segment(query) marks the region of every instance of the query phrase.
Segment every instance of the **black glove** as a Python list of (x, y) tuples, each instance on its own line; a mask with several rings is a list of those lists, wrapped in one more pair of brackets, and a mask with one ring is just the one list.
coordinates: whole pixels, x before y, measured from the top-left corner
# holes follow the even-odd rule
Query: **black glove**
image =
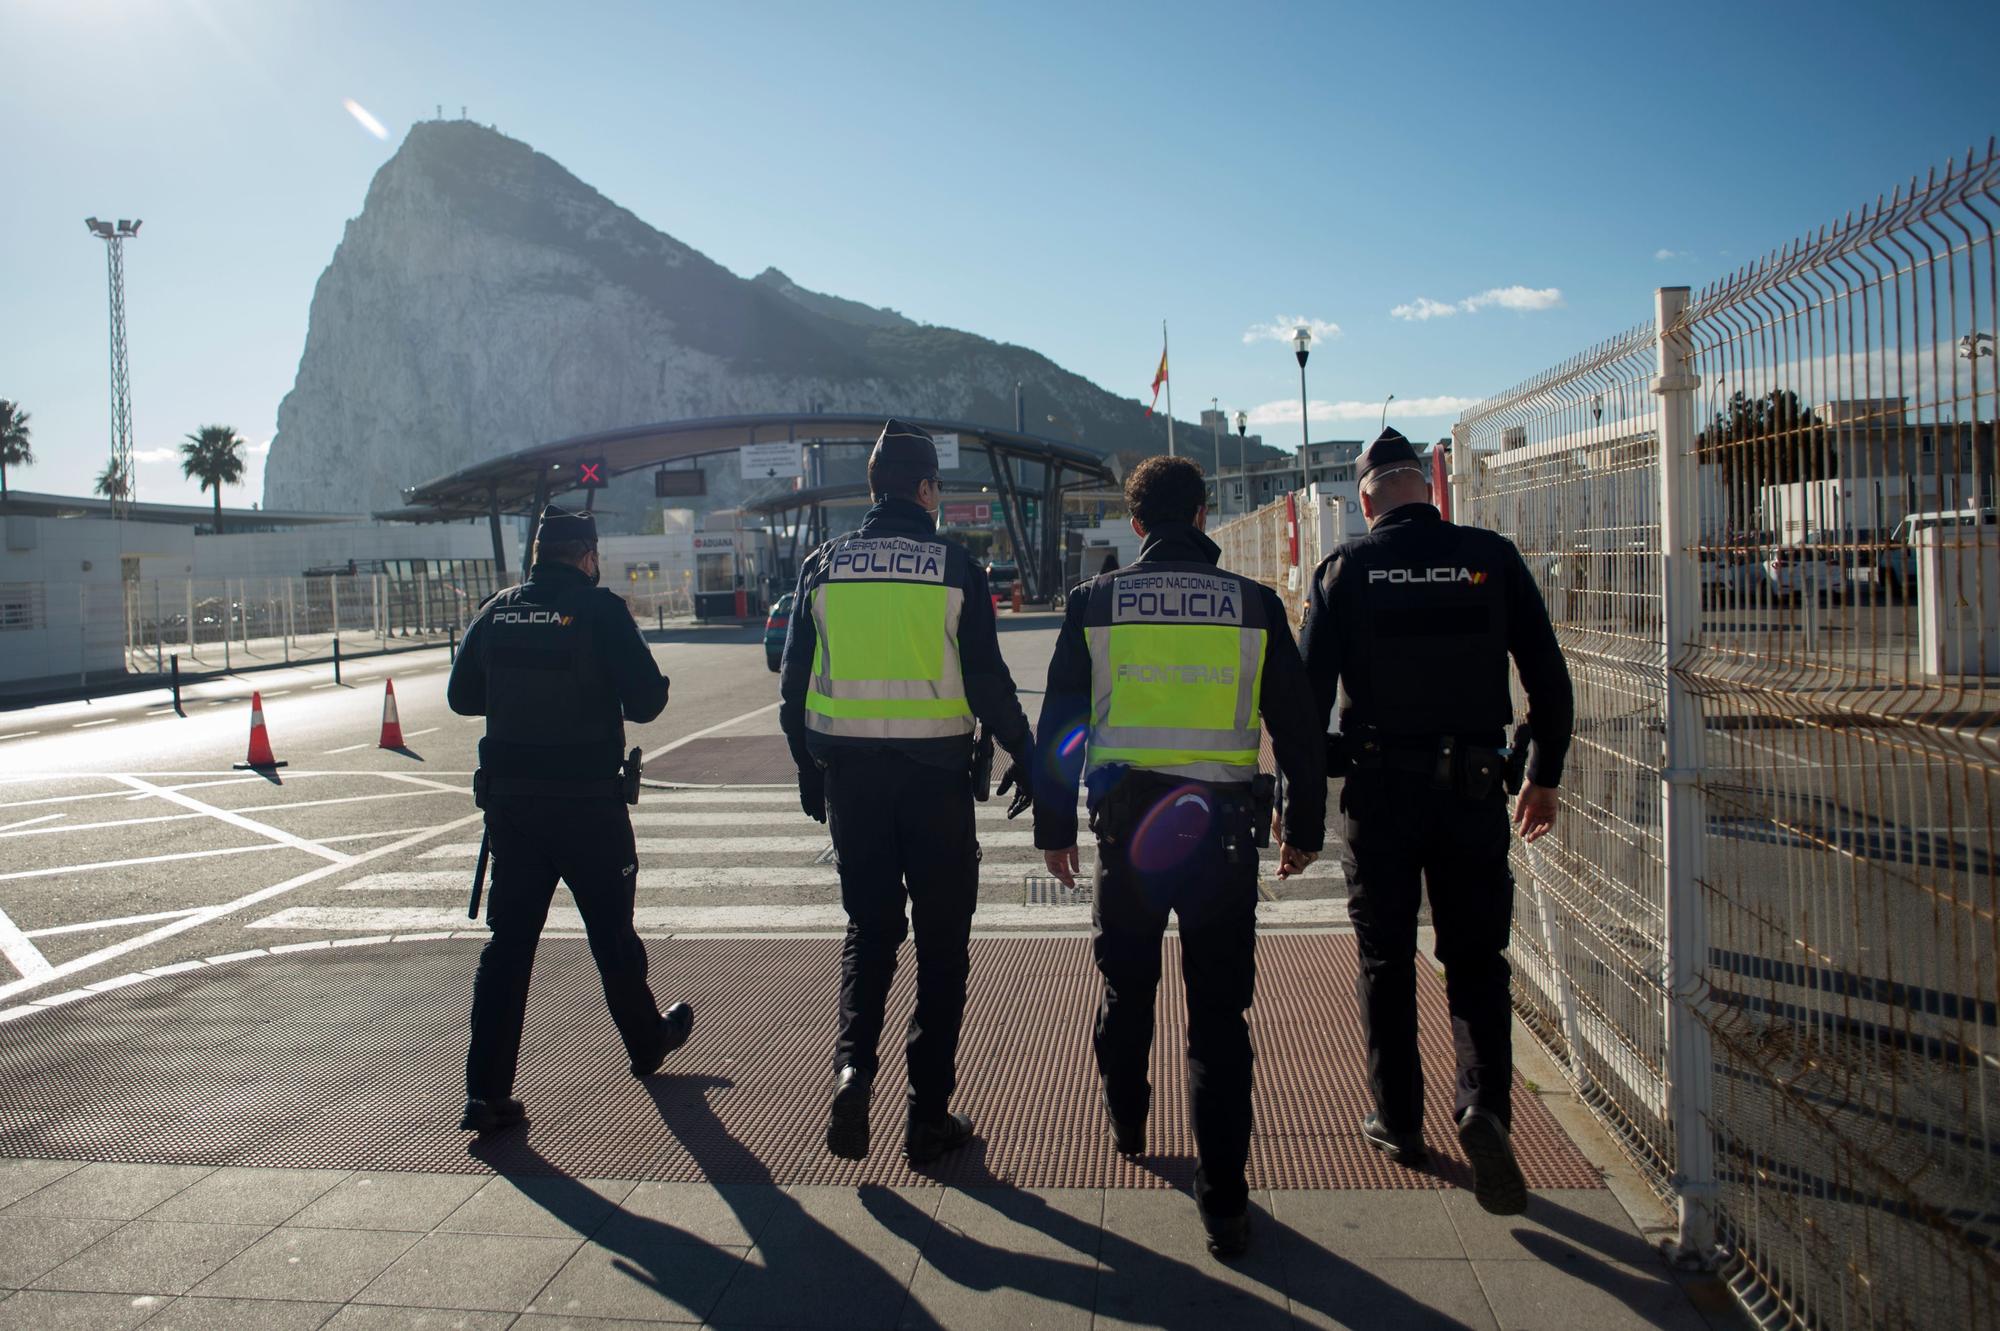
[(1010, 762), (995, 792), (1003, 797), (1012, 788), (1015, 793), (1008, 806), (1007, 817), (1011, 820), (1031, 808), (1033, 803), (1031, 765), (1029, 761), (1017, 755), (1010, 754)]
[(805, 814), (817, 822), (825, 823), (827, 818), (825, 800), (824, 771), (816, 766), (798, 771), (798, 783), (801, 806)]

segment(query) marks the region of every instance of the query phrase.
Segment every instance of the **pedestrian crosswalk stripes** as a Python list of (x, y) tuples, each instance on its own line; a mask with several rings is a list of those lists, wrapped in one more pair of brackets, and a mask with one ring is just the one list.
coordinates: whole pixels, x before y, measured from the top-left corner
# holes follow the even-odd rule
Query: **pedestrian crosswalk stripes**
[[(657, 932), (715, 929), (816, 930), (840, 927), (839, 880), (827, 829), (804, 816), (791, 789), (648, 790), (632, 816), (638, 860), (636, 904), (642, 929)], [(256, 920), (254, 927), (336, 933), (357, 930), (406, 932), (464, 925), (463, 906), (441, 904), (440, 898), (469, 892), (478, 842), (452, 839), (420, 850), (401, 868), (384, 868), (339, 884), (324, 905), (300, 904)], [(1028, 820), (1006, 821), (1004, 803), (976, 805), (981, 861), (980, 928), (1081, 927), (1089, 922), (1088, 905), (1040, 904), (1044, 896), (1029, 889), (1048, 874)], [(1344, 900), (1326, 893), (1340, 873), (1334, 861), (1321, 861), (1290, 891), (1307, 895), (1292, 901), (1275, 900), (1275, 853), (1266, 851), (1263, 919), (1318, 928), (1344, 919)], [(560, 894), (551, 912), (549, 928), (566, 929), (573, 909)], [(1084, 883), (1093, 870), (1095, 844), (1085, 831), (1080, 848)]]

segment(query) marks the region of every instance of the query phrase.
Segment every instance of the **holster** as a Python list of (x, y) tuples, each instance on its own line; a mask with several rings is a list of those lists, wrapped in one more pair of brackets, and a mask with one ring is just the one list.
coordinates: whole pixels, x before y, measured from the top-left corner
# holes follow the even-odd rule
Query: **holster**
[(485, 809), (490, 783), (487, 774), (483, 768), (475, 770), (472, 779), (472, 790), (475, 807)]
[(1277, 779), (1274, 774), (1260, 772), (1251, 783), (1253, 842), (1258, 848), (1266, 848), (1270, 845), (1272, 825), (1276, 814)]
[(1430, 788), (1437, 793), (1450, 793), (1469, 800), (1488, 798), (1502, 783), (1506, 758), (1502, 751), (1482, 745), (1463, 745), (1456, 736), (1444, 735), (1429, 738), (1411, 737), (1407, 740), (1374, 738), (1363, 741), (1353, 763), (1354, 771), (1392, 770), (1428, 777)]
[(995, 747), (995, 741), (991, 732), (982, 723), (975, 737), (970, 760), (969, 773), (973, 796), (977, 802), (985, 802), (990, 798)]
[(640, 747), (633, 747), (627, 755), (620, 769), (620, 778), (624, 802), (630, 805), (637, 805), (639, 798), (643, 773), (643, 755)]

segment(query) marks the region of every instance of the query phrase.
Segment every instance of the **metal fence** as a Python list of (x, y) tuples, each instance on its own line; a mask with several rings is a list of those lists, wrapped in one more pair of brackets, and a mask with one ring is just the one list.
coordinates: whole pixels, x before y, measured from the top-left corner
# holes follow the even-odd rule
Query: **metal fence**
[(1221, 547), (1219, 566), (1252, 578), (1276, 590), (1289, 610), (1294, 628), (1302, 622), (1312, 572), (1321, 558), (1319, 524), (1314, 519), (1309, 491), (1301, 491), (1211, 528), (1208, 534)]
[(2000, 530), (1994, 526), (1996, 268), (2000, 162), (1991, 146), (1703, 290), (1657, 292), (1655, 318), (1480, 406), (1454, 428), (1454, 495), (1460, 519), (1512, 536), (1540, 582), (1577, 682), (1577, 731), (1557, 832), (1517, 854), (1516, 995), (1524, 1014), (1680, 1217), (1685, 1250), (1719, 1244), (1744, 1303), (1766, 1322), (1843, 1328), (2000, 1325), (2000, 880), (1994, 872), (2000, 789)]

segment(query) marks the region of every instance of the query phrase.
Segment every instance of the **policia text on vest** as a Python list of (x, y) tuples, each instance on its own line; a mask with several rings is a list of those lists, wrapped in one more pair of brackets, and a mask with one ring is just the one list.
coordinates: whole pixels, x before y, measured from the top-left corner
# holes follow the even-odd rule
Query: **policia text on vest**
[(525, 1107), (512, 1095), (534, 954), (558, 879), (568, 884), (584, 923), (610, 1010), (636, 1076), (650, 1076), (688, 1036), (694, 1016), (687, 1003), (674, 1004), (663, 1017), (647, 982), (647, 951), (633, 928), (638, 859), (626, 804), (638, 769), (625, 763), (624, 719), (648, 723), (665, 709), (669, 687), (622, 599), (598, 587), (595, 519), (550, 506), (540, 518), (535, 559), (526, 582), (498, 593), (469, 626), (448, 679), (447, 699), (455, 713), (487, 718), (476, 785), (493, 869), (486, 917), (491, 931), (475, 976), (463, 1128), (483, 1132), (522, 1121)]
[(974, 734), (976, 722), (1015, 759), (1000, 789), (1023, 786), (1031, 733), (1000, 651), (987, 579), (962, 548), (937, 536), (934, 516), (941, 496), (935, 447), (923, 430), (888, 421), (868, 463), (875, 503), (858, 528), (811, 552), (802, 566), (782, 661), (780, 721), (797, 767), (802, 808), (829, 824), (847, 919), (826, 1144), (835, 1155), (860, 1158), (870, 1151), (869, 1115), (885, 1009), (899, 946), (914, 925), (918, 966), (916, 1005), (906, 1040), (909, 1107), (905, 1152), (915, 1162), (932, 1158), (971, 1140), (971, 1120), (949, 1109), (968, 975), (969, 936), (979, 888), (974, 812)]
[(1082, 777), (1097, 843), (1093, 949), (1104, 987), (1092, 1039), (1113, 1142), (1123, 1152), (1143, 1153), (1151, 1101), (1149, 1062), (1166, 924), (1177, 914), (1189, 1010), (1187, 1054), (1199, 1166), (1194, 1190), (1212, 1253), (1232, 1257), (1249, 1243), (1246, 1166), (1251, 1131), (1252, 1053), (1245, 1014), (1254, 996), (1260, 734), (1266, 728), (1294, 794), (1286, 812), (1280, 876), (1305, 868), (1322, 845), (1325, 791), (1322, 733), (1282, 604), (1271, 590), (1217, 567), (1218, 549), (1199, 528), (1205, 520), (1202, 474), (1188, 459), (1152, 458), (1130, 472), (1125, 489), (1143, 545), (1136, 563), (1100, 575), (1071, 593), (1049, 673), (1038, 733), (1035, 840), (1056, 876), (1072, 881), (1078, 861), (1075, 789)]

